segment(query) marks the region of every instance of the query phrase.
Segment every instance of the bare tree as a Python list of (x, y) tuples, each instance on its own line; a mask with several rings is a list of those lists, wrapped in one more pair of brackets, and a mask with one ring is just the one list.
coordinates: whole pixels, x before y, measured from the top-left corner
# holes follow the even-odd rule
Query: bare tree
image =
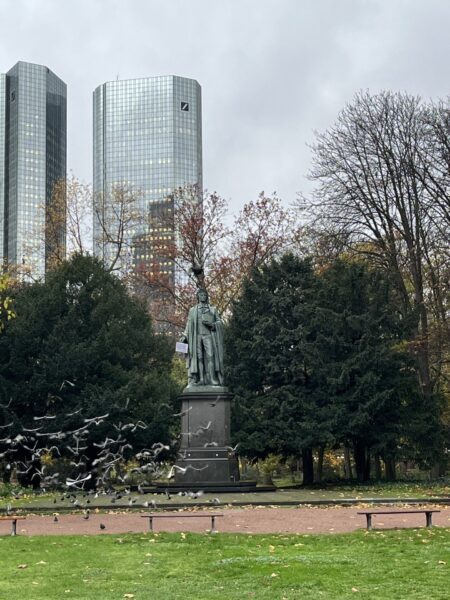
[(301, 237), (301, 230), (295, 212), (291, 209), (284, 207), (280, 199), (274, 194), (267, 196), (262, 191), (256, 200), (245, 204), (234, 220), (226, 252), (216, 257), (211, 267), (209, 275), (210, 286), (220, 300), (220, 307), (225, 316), (230, 309), (233, 299), (239, 295), (244, 278), (250, 276), (252, 271), (284, 252), (298, 248)]
[(208, 285), (208, 274), (218, 255), (222, 253), (231, 232), (226, 224), (227, 208), (225, 200), (215, 193), (201, 193), (195, 185), (189, 185), (178, 189), (168, 198), (168, 202), (153, 210), (148, 217), (150, 236), (147, 243), (151, 251), (152, 261), (139, 266), (135, 271), (135, 289), (140, 289), (141, 293), (149, 299), (153, 316), (160, 325), (179, 327), (183, 324), (197, 287)]
[(73, 176), (66, 183), (67, 210), (66, 215), (66, 239), (67, 255), (69, 256), (75, 253), (82, 255), (92, 253), (92, 247), (93, 201), (92, 187), (88, 184), (81, 182)]
[(127, 184), (117, 184), (112, 186), (107, 195), (100, 194), (94, 195), (93, 201), (94, 223), (94, 250), (103, 260), (105, 267), (109, 271), (119, 271), (123, 275), (131, 270), (133, 263), (133, 250), (140, 242), (144, 233), (142, 229), (145, 219), (141, 205), (142, 193), (125, 185)]
[[(429, 399), (442, 383), (443, 366), (448, 356), (448, 278), (448, 214), (450, 186), (448, 152), (448, 111), (442, 104), (430, 105), (406, 94), (383, 92), (376, 95), (361, 91), (340, 114), (335, 125), (324, 133), (319, 133), (313, 149), (313, 166), (310, 176), (318, 185), (312, 200), (299, 199), (299, 205), (311, 228), (321, 239), (325, 247), (338, 253), (344, 251), (359, 254), (387, 269), (395, 282), (400, 300), (399, 305), (405, 317), (415, 316), (416, 324), (410, 346), (417, 360), (418, 375), (424, 396)], [(438, 330), (438, 337), (432, 336)]]

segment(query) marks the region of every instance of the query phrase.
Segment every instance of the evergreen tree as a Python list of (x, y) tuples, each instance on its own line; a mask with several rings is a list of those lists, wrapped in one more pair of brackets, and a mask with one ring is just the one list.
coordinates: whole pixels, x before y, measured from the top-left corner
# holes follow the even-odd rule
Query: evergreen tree
[(384, 459), (388, 478), (395, 477), (395, 459), (417, 447), (431, 455), (436, 448), (439, 432), (435, 415), (424, 411), (419, 400), (419, 391), (415, 377), (413, 360), (406, 350), (406, 338), (410, 324), (404, 321), (395, 308), (390, 281), (379, 270), (370, 270), (363, 264), (337, 261), (322, 273), (318, 307), (321, 321), (318, 339), (319, 351), (326, 366), (326, 387), (333, 405), (335, 417), (334, 434), (336, 441), (353, 447), (358, 480), (367, 480), (370, 475), (370, 453)]
[(312, 447), (330, 442), (331, 430), (328, 397), (320, 394), (321, 360), (317, 353), (315, 302), (318, 284), (309, 261), (287, 254), (279, 260), (275, 260), (255, 271), (244, 285), (242, 294), (235, 302), (226, 337), (227, 361), (229, 368), (228, 382), (236, 394), (232, 428), (241, 446), (241, 451), (261, 457), (274, 451), (288, 455), (302, 453), (305, 483), (313, 482)]
[[(95, 258), (77, 255), (51, 273), (45, 282), (23, 288), (15, 299), (16, 319), (10, 322), (0, 340), (1, 372), (4, 384), (3, 420), (12, 419), (14, 423), (12, 434), (21, 433), (23, 425), (30, 430), (42, 425), (42, 431), (73, 431), (94, 417), (109, 415), (90, 429), (85, 454), (92, 463), (98, 454), (98, 448), (94, 445), (108, 437), (118, 438), (118, 432), (114, 427), (141, 420), (149, 426), (127, 433), (127, 442), (131, 442), (135, 451), (156, 441), (168, 442), (171, 423), (171, 401), (175, 391), (170, 376), (172, 354), (166, 339), (153, 333), (150, 320), (143, 307), (128, 295), (124, 286), (116, 277), (106, 271)], [(68, 455), (66, 438), (51, 440), (63, 455)], [(38, 419), (46, 416), (55, 418)]]
[(403, 341), (408, 325), (401, 318), (392, 301), (390, 284), (380, 272), (370, 270), (362, 264), (337, 262), (318, 275), (314, 273), (309, 261), (288, 254), (253, 272), (244, 285), (242, 294), (235, 302), (226, 337), (228, 381), (235, 394), (233, 431), (242, 451), (253, 456), (264, 456), (271, 452), (303, 456), (304, 483), (313, 482), (313, 448), (344, 444), (353, 447), (358, 478), (365, 481), (370, 475), (370, 456), (375, 454), (385, 461), (387, 476), (393, 477), (395, 459), (414, 449), (426, 449), (432, 456), (436, 438), (436, 416), (422, 411), (412, 360)]

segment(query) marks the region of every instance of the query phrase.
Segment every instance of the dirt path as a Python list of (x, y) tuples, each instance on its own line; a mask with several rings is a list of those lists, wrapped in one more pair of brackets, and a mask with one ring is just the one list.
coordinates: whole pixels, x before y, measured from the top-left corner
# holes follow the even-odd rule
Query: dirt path
[[(217, 509), (213, 512), (223, 513), (224, 517), (216, 520), (216, 526), (219, 532), (244, 533), (298, 533), (302, 534), (350, 532), (365, 527), (365, 516), (356, 514), (361, 508), (354, 507), (314, 508), (305, 508), (265, 508)], [(108, 513), (98, 514), (92, 513), (87, 521), (79, 514), (65, 514), (57, 516), (58, 521), (54, 523), (54, 516), (29, 515), (25, 521), (17, 521), (17, 531), (19, 535), (67, 535), (74, 534), (95, 535), (100, 533), (111, 534), (136, 533), (148, 531), (148, 520), (141, 517), (141, 513)], [(178, 513), (180, 518), (156, 519), (154, 523), (154, 531), (179, 531), (204, 532), (210, 529), (210, 520), (205, 518), (182, 519), (182, 513), (193, 514), (193, 510), (188, 511), (160, 513), (173, 515)], [(425, 523), (425, 514), (403, 514), (375, 517), (373, 523), (376, 528), (413, 527), (423, 527)], [(446, 506), (435, 507), (427, 506), (429, 508), (438, 508), (441, 512), (433, 515), (433, 524), (442, 527), (450, 527), (450, 507)], [(0, 522), (0, 535), (7, 535), (10, 530), (10, 522)], [(384, 510), (380, 505), (373, 510)], [(195, 511), (206, 515), (208, 511)], [(104, 529), (100, 529), (100, 524), (105, 525)]]

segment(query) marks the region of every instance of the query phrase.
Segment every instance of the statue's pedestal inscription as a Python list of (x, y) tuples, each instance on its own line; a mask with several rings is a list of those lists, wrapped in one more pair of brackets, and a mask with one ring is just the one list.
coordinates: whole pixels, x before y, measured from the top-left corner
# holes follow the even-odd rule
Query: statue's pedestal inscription
[(181, 443), (175, 470), (175, 480), (176, 484), (189, 483), (214, 483), (227, 484), (237, 482), (239, 478), (239, 471), (237, 458), (230, 447), (230, 407), (232, 395), (228, 393), (227, 388), (218, 386), (191, 386), (185, 390), (181, 396), (182, 404)]

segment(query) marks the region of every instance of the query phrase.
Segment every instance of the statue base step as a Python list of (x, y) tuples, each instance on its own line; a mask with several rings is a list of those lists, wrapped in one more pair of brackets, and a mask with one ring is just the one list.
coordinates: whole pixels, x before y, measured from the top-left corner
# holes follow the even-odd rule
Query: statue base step
[(235, 482), (227, 481), (205, 482), (201, 483), (183, 482), (174, 482), (154, 481), (151, 488), (145, 489), (145, 492), (162, 493), (166, 492), (175, 494), (181, 492), (197, 492), (201, 491), (207, 493), (245, 493), (274, 491), (277, 488), (265, 486), (257, 487), (256, 481), (239, 481)]

